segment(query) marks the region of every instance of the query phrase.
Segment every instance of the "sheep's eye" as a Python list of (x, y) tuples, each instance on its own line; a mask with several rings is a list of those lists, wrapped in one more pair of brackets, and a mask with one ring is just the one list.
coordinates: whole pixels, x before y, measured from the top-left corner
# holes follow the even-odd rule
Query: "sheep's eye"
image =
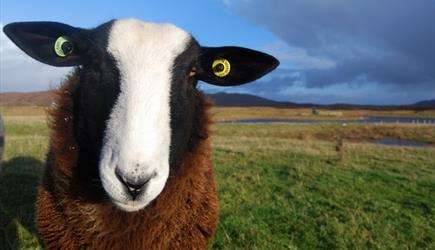
[(194, 77), (197, 73), (197, 71), (196, 67), (192, 67), (189, 72), (188, 75), (189, 79), (190, 78)]

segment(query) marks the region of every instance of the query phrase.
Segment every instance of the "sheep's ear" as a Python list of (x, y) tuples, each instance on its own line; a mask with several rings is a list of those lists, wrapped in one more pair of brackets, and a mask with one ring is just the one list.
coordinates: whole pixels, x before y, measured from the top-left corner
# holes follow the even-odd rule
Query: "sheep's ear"
[(217, 47), (213, 48), (209, 47), (204, 47), (201, 52), (200, 59), (200, 66), (197, 70), (197, 75), (198, 79), (215, 85), (224, 86), (231, 86), (243, 84), (260, 78), (274, 69), (279, 65), (279, 61), (273, 56), (257, 51), (245, 48), (237, 47)]
[(10, 23), (3, 28), (5, 34), (22, 50), (27, 54), (40, 62), (55, 66), (73, 66), (81, 64), (81, 58), (87, 48), (86, 39), (83, 38), (85, 32), (81, 29), (75, 28), (65, 24), (54, 22), (19, 22), (17, 23)]

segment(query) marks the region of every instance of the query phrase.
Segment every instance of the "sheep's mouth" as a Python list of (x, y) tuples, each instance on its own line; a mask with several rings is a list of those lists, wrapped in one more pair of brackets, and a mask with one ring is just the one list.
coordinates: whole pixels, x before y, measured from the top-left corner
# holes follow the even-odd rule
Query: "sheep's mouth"
[(127, 186), (123, 183), (118, 181), (113, 182), (109, 185), (103, 185), (106, 192), (112, 203), (119, 209), (128, 212), (134, 212), (140, 210), (144, 208), (155, 198), (153, 194), (154, 190), (156, 189), (154, 181), (150, 179), (149, 183), (138, 189), (131, 188)]
[(129, 201), (125, 201), (121, 202), (112, 200), (114, 201), (112, 201), (116, 207), (124, 211), (129, 212), (135, 212), (145, 207), (146, 205), (143, 204), (138, 201), (133, 200)]
[(126, 212), (134, 212), (142, 209), (146, 207), (149, 203), (149, 202), (147, 198), (146, 192), (141, 193), (140, 195), (134, 198), (129, 195), (128, 192), (122, 192), (117, 194), (116, 197), (112, 194), (108, 193), (109, 198), (112, 204), (117, 208)]

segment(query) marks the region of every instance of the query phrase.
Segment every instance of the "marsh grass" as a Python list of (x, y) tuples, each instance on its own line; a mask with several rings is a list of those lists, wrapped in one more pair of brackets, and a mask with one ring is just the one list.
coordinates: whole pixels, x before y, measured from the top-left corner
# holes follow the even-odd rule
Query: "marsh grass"
[(0, 114), (7, 117), (13, 116), (14, 117), (19, 116), (23, 116), (27, 118), (31, 118), (35, 116), (46, 116), (46, 111), (49, 107), (33, 106), (12, 106), (8, 107), (4, 106), (0, 106)]
[(316, 120), (355, 120), (370, 116), (397, 117), (416, 117), (435, 118), (435, 110), (423, 110), (419, 111), (409, 110), (363, 110), (365, 109), (352, 110), (348, 109), (344, 110), (335, 110), (316, 108), (314, 113), (312, 108), (285, 108), (263, 107), (213, 107), (212, 112), (216, 121), (242, 120), (245, 119), (293, 119)]
[[(223, 121), (249, 119), (295, 119), (318, 120), (354, 120), (369, 116), (398, 117), (408, 117), (431, 118), (435, 118), (435, 111), (434, 109), (414, 111), (416, 110), (378, 110), (356, 109), (332, 110), (330, 109), (316, 108), (315, 115), (312, 108), (291, 108), (259, 107), (213, 107), (211, 111), (216, 121)], [(14, 117), (21, 116), (27, 117), (41, 116), (45, 117), (46, 111), (49, 107), (29, 106), (12, 106), (10, 107), (0, 107), (0, 113), (7, 117), (14, 116)]]
[(338, 136), (346, 142), (368, 142), (385, 138), (393, 138), (426, 143), (435, 145), (435, 125), (397, 124), (349, 124), (345, 126), (338, 124), (271, 124), (267, 125), (261, 124), (223, 124), (219, 126), (226, 128), (217, 130), (217, 134), (229, 138), (234, 134), (245, 137), (276, 138), (299, 139), (304, 141), (317, 140), (336, 142)]
[[(213, 144), (220, 203), (220, 218), (219, 225), (211, 249), (434, 249), (435, 221), (435, 147), (420, 148), (393, 147), (361, 143), (362, 140), (388, 136), (396, 136), (431, 143), (435, 142), (435, 126), (350, 125), (344, 128), (338, 125), (252, 124), (222, 124), (214, 126)], [(6, 117), (6, 142), (5, 155), (0, 178), (0, 249), (37, 249), (41, 247), (34, 221), (36, 190), (48, 145), (48, 131), (44, 116), (20, 117), (12, 114)], [(343, 148), (345, 156), (343, 161), (337, 160), (336, 135), (344, 136)]]

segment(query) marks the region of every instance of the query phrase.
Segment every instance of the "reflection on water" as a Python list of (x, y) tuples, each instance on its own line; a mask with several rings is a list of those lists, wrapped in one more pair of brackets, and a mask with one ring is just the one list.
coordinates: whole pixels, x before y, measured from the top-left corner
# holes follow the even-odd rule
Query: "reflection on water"
[(387, 137), (377, 141), (374, 141), (375, 144), (387, 145), (392, 146), (397, 146), (416, 147), (429, 147), (430, 145), (430, 144), (414, 141), (407, 140), (403, 140), (399, 139)]

